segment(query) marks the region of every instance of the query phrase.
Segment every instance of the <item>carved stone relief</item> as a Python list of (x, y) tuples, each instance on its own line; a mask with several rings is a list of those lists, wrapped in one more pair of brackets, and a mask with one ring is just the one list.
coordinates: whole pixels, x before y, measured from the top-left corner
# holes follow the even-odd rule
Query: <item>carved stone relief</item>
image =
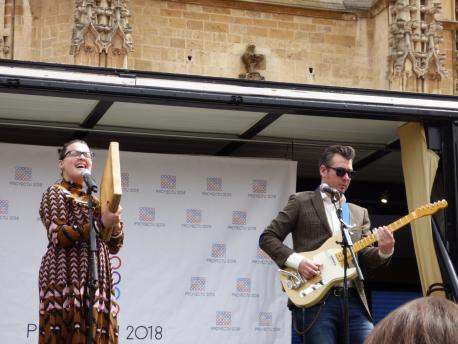
[(439, 45), (443, 40), (441, 35), (442, 27), (438, 20), (438, 14), (441, 10), (440, 0), (390, 0), (390, 54), (389, 58), (390, 70), (390, 80), (392, 88), (399, 89), (405, 91), (430, 92), (438, 89), (439, 82), (448, 75), (444, 65), (445, 54), (439, 52)]
[(14, 7), (13, 9), (14, 4), (13, 0), (5, 0), (0, 2), (0, 58), (11, 58), (12, 41), (13, 19)]
[(133, 51), (132, 29), (128, 22), (130, 14), (127, 8), (127, 4), (129, 0), (76, 0), (75, 4), (76, 8), (75, 13), (71, 52), (75, 57), (75, 63), (80, 64), (107, 67), (127, 68), (127, 60), (129, 52)]
[(239, 74), (239, 78), (243, 79), (256, 80), (264, 80), (265, 78), (258, 72), (255, 70), (261, 69), (265, 69), (265, 55), (261, 54), (256, 54), (255, 51), (256, 47), (253, 43), (247, 46), (246, 50), (242, 56), (241, 59), (247, 73)]

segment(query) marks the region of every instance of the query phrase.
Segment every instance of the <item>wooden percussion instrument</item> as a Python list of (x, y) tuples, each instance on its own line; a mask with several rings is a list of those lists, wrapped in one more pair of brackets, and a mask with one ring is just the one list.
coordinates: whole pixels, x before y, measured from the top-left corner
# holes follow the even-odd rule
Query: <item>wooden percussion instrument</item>
[(105, 164), (100, 187), (100, 197), (102, 214), (107, 207), (107, 201), (109, 201), (109, 208), (111, 212), (116, 212), (120, 203), (122, 192), (120, 164), (119, 151), (119, 142), (111, 142), (109, 148)]

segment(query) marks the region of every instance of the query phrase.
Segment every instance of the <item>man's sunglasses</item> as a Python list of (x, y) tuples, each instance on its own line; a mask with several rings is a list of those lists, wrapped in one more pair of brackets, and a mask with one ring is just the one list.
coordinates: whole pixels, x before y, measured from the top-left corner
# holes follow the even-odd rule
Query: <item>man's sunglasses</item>
[(356, 171), (350, 170), (348, 170), (344, 168), (340, 167), (336, 168), (329, 166), (326, 167), (335, 170), (337, 176), (340, 177), (344, 177), (347, 173), (349, 178), (352, 178)]

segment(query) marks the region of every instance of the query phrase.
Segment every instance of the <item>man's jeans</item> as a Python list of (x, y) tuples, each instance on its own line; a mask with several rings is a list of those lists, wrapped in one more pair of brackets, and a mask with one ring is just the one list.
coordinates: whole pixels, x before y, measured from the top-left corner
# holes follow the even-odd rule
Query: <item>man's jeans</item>
[[(303, 339), (301, 334), (306, 330), (304, 343), (309, 344), (325, 344), (344, 343), (344, 326), (343, 297), (338, 293), (334, 294), (332, 289), (329, 295), (325, 300), (324, 303), (320, 303), (310, 308), (304, 309), (293, 307), (292, 311), (293, 325), (300, 338)], [(349, 293), (349, 344), (362, 344), (373, 328), (373, 324), (366, 313), (356, 292), (351, 289), (348, 289), (353, 291)]]

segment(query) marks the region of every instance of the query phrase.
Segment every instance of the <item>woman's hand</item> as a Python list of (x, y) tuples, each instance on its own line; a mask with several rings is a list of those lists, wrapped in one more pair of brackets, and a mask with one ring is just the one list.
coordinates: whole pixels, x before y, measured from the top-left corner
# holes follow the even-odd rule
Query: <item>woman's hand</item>
[(107, 206), (106, 210), (102, 213), (101, 220), (102, 223), (105, 228), (118, 227), (120, 226), (121, 218), (122, 208), (123, 207), (119, 206), (116, 212), (111, 212), (109, 208), (109, 201), (107, 201)]

